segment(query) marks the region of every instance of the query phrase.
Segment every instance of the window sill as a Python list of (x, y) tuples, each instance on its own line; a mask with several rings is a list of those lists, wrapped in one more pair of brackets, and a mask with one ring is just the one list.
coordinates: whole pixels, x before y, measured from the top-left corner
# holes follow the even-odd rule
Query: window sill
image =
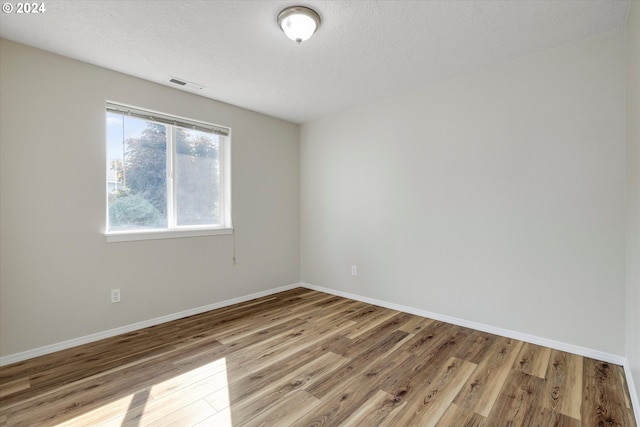
[(128, 241), (151, 240), (177, 238), (195, 237), (217, 235), (228, 235), (233, 233), (233, 228), (218, 228), (214, 229), (195, 229), (173, 230), (147, 231), (123, 232), (119, 232), (105, 233), (106, 242), (123, 242)]

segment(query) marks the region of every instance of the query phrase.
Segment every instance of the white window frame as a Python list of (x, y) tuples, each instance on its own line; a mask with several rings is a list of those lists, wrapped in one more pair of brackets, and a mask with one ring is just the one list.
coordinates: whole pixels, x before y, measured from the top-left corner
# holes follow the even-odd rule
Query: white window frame
[[(142, 230), (108, 231), (109, 216), (108, 201), (106, 205), (105, 226), (104, 234), (107, 242), (117, 242), (178, 238), (233, 234), (231, 215), (231, 132), (230, 128), (168, 114), (107, 101), (106, 112), (119, 112), (125, 115), (130, 115), (151, 121), (171, 126), (167, 135), (167, 177), (168, 181), (167, 190), (167, 199), (170, 203), (167, 212), (168, 228), (156, 230)], [(222, 204), (219, 226), (178, 226), (175, 222), (177, 207), (175, 202), (176, 186), (174, 177), (175, 163), (175, 126), (201, 130), (222, 136), (219, 147), (219, 157), (221, 172), (221, 181), (219, 191)], [(108, 189), (106, 169), (104, 190)], [(105, 191), (106, 200), (109, 192)]]

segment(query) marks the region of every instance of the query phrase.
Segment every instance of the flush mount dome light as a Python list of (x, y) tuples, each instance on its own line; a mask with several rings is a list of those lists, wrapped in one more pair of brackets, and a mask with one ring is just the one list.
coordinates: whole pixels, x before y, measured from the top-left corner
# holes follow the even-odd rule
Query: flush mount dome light
[(291, 6), (283, 10), (278, 14), (277, 21), (279, 25), (288, 38), (299, 43), (305, 41), (311, 37), (320, 25), (321, 19), (317, 12), (309, 8), (302, 6)]

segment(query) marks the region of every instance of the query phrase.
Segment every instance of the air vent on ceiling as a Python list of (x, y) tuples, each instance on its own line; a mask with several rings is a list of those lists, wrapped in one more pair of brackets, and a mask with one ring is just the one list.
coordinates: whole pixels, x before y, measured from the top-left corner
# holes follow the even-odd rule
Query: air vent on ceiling
[(188, 81), (180, 78), (173, 77), (168, 81), (170, 82), (183, 87), (195, 90), (201, 90), (205, 88), (205, 86), (197, 83), (191, 82)]

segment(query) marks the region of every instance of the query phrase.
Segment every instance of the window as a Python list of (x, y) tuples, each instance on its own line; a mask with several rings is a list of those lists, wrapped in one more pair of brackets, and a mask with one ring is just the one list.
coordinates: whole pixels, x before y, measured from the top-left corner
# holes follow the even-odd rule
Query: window
[(135, 240), (155, 238), (180, 237), (213, 234), (227, 234), (231, 232), (229, 167), (230, 163), (230, 130), (223, 127), (116, 104), (108, 103), (106, 109), (107, 131), (107, 228), (106, 233), (108, 241)]

